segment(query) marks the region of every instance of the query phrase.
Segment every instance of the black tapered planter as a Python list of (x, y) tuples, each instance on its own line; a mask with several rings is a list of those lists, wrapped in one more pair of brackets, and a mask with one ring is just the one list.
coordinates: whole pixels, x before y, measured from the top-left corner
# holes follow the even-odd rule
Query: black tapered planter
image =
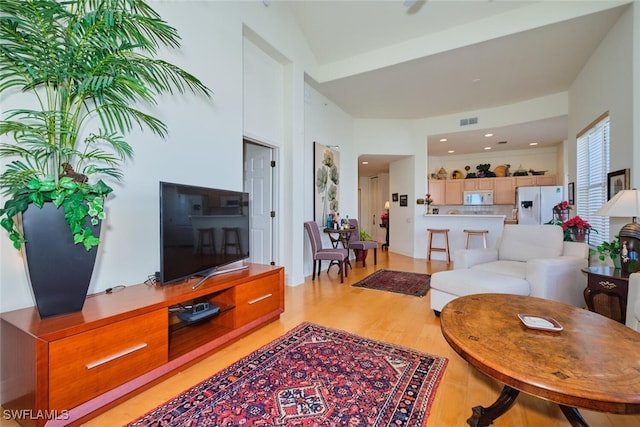
[[(27, 268), (31, 285), (39, 314), (42, 318), (81, 311), (85, 301), (96, 258), (97, 246), (88, 251), (82, 244), (75, 245), (69, 226), (65, 219), (63, 208), (56, 209), (54, 203), (46, 203), (41, 210), (33, 204), (22, 214), (23, 232), (26, 240), (25, 249)], [(92, 226), (95, 235), (99, 235), (100, 225)]]

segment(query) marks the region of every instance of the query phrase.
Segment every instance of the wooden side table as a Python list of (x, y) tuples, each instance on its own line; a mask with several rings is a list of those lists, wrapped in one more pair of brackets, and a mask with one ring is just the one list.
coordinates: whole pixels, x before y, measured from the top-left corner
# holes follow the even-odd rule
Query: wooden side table
[(626, 319), (626, 312), (628, 289), (628, 274), (622, 272), (622, 270), (606, 266), (595, 266), (582, 269), (588, 276), (587, 286), (584, 292), (585, 301), (589, 310), (603, 315), (619, 322), (625, 325)]

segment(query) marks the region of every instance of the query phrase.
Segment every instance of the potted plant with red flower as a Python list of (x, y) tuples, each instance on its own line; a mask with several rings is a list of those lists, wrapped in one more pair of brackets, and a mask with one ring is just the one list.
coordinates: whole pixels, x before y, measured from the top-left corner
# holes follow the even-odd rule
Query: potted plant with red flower
[(387, 212), (385, 212), (381, 214), (380, 219), (382, 224), (386, 226), (388, 223), (389, 217), (389, 213)]
[(583, 219), (579, 216), (576, 216), (562, 223), (562, 227), (564, 231), (564, 241), (572, 241), (581, 242), (585, 241), (587, 237), (592, 230), (597, 232), (587, 221)]
[(557, 204), (553, 207), (553, 213), (557, 220), (561, 221), (565, 221), (568, 219), (569, 215), (569, 211), (571, 207), (568, 202), (568, 201), (565, 200)]

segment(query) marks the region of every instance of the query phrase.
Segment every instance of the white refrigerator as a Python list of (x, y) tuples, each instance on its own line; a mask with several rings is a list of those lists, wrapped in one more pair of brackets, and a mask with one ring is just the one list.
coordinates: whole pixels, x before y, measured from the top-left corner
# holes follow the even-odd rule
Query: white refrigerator
[(563, 200), (563, 190), (562, 186), (533, 186), (529, 187), (516, 187), (516, 200), (518, 212), (518, 224), (543, 224), (553, 220), (553, 207)]

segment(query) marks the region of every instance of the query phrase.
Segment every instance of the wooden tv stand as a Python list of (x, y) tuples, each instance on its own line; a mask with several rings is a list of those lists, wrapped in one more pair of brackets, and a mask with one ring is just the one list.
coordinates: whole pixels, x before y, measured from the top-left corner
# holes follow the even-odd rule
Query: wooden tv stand
[[(23, 426), (61, 425), (76, 424), (107, 409), (212, 353), (222, 346), (279, 317), (284, 310), (284, 268), (249, 263), (249, 268), (212, 277), (196, 289), (191, 289), (197, 279), (165, 286), (140, 284), (88, 297), (82, 312), (42, 319), (33, 307), (0, 314), (1, 361), (1, 389), (3, 416), (9, 415)], [(195, 300), (205, 300), (220, 307), (220, 313), (201, 322), (186, 324), (178, 319), (175, 308), (191, 304)], [(56, 415), (58, 420), (50, 421)]]

